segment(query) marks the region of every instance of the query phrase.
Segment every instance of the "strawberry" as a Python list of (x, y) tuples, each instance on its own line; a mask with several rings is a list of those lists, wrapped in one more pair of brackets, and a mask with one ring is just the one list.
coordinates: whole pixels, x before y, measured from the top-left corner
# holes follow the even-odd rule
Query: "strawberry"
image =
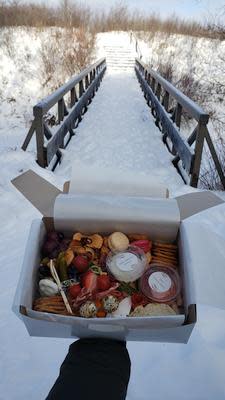
[(93, 271), (89, 270), (88, 271), (84, 273), (81, 277), (81, 283), (83, 287), (92, 292), (96, 291), (97, 289), (97, 276)]
[(72, 285), (68, 288), (68, 291), (70, 295), (72, 298), (76, 298), (81, 291), (81, 287), (79, 283), (76, 283)]
[(111, 283), (108, 275), (106, 274), (108, 273), (103, 273), (97, 277), (97, 284), (98, 290), (103, 291), (107, 290), (111, 287)]
[(150, 251), (152, 247), (152, 242), (148, 240), (138, 240), (133, 242), (130, 244), (138, 247), (144, 251), (146, 253)]

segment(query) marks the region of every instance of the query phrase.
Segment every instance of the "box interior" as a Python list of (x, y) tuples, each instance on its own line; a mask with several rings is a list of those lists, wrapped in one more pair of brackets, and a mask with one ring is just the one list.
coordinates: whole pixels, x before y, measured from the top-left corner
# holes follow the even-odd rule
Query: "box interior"
[[(83, 318), (63, 316), (54, 314), (37, 312), (32, 309), (32, 305), (35, 298), (38, 297), (37, 284), (37, 270), (40, 260), (40, 251), (46, 232), (52, 229), (53, 225), (53, 219), (49, 218), (43, 218), (43, 221), (34, 221), (32, 228), (33, 236), (31, 239), (30, 243), (33, 243), (32, 248), (30, 253), (26, 252), (29, 259), (29, 269), (32, 270), (32, 273), (27, 274), (26, 289), (24, 284), (21, 291), (20, 305), (23, 306), (23, 314), (26, 309), (26, 315), (32, 318), (68, 324), (72, 325), (79, 321), (79, 325), (90, 330), (97, 326), (100, 326), (102, 330), (107, 329), (101, 326), (107, 325), (109, 330), (122, 329), (126, 329), (157, 328), (164, 328), (181, 326), (187, 318), (188, 308), (189, 305), (186, 301), (186, 297), (184, 297), (186, 314), (181, 314), (174, 316), (147, 317), (143, 318), (142, 317), (132, 318), (112, 318), (101, 320), (103, 319), (95, 318), (88, 320)], [(179, 272), (184, 280), (185, 275), (182, 266)], [(124, 222), (123, 229), (123, 233), (129, 233), (126, 229), (126, 225)], [(74, 226), (74, 231), (69, 233), (72, 235), (77, 230)], [(97, 231), (100, 233), (109, 233), (105, 232)], [(33, 260), (31, 265), (31, 260)]]

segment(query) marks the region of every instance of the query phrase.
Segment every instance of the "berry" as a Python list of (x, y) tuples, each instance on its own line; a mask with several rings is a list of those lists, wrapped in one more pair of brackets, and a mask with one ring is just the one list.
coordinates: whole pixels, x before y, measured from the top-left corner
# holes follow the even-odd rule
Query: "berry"
[(70, 286), (69, 285), (68, 291), (70, 295), (72, 298), (76, 298), (81, 291), (81, 287), (79, 283), (75, 283), (77, 284), (74, 284)]
[(54, 240), (50, 239), (48, 240), (44, 243), (42, 248), (42, 252), (44, 256), (50, 256), (51, 253), (57, 248), (58, 244), (58, 242)]
[(102, 291), (106, 291), (107, 290), (111, 287), (111, 283), (109, 277), (106, 273), (104, 273), (100, 275), (97, 278), (97, 284), (98, 290)]
[(138, 247), (144, 251), (146, 253), (150, 251), (152, 247), (152, 242), (148, 240), (138, 240), (133, 242), (130, 244)]
[(88, 271), (82, 275), (81, 279), (81, 283), (83, 287), (92, 292), (96, 291), (97, 289), (97, 275), (92, 271), (90, 270)]
[(89, 262), (88, 260), (85, 256), (79, 255), (75, 257), (72, 262), (75, 267), (76, 268), (78, 272), (82, 273), (86, 271), (87, 271), (87, 270), (89, 266)]
[(39, 268), (39, 272), (41, 275), (42, 276), (47, 277), (51, 276), (50, 268), (47, 266), (43, 266), (42, 264)]

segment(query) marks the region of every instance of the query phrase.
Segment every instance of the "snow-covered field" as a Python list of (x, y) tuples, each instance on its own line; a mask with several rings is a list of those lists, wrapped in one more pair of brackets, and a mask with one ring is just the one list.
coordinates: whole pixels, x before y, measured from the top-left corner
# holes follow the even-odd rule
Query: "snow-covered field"
[[(38, 42), (33, 36), (25, 32), (19, 34), (18, 51), (13, 62), (0, 48), (0, 59), (1, 83), (3, 74), (8, 83), (1, 87), (0, 140), (0, 161), (1, 165), (0, 188), (0, 213), (1, 217), (0, 234), (0, 251), (1, 257), (0, 278), (0, 400), (44, 399), (57, 375), (60, 364), (64, 358), (71, 340), (36, 338), (30, 338), (24, 326), (10, 310), (21, 267), (27, 237), (32, 219), (42, 217), (10, 183), (11, 179), (30, 168), (61, 189), (64, 181), (70, 177), (72, 161), (82, 161), (91, 167), (96, 164), (103, 168), (110, 166), (122, 170), (137, 171), (148, 180), (152, 175), (168, 186), (172, 196), (193, 190), (185, 185), (170, 164), (169, 154), (163, 146), (156, 128), (152, 121), (134, 74), (128, 70), (121, 74), (109, 70), (84, 119), (77, 129), (77, 135), (64, 152), (63, 161), (54, 174), (48, 170), (43, 170), (37, 166), (33, 149), (25, 153), (19, 148), (27, 131), (33, 105), (43, 94), (39, 81), (39, 69)], [(225, 312), (205, 306), (199, 306), (199, 322), (187, 345), (173, 344), (127, 343), (132, 362), (132, 371), (127, 400), (147, 400), (151, 398), (158, 400), (164, 398), (176, 400), (223, 400), (225, 396), (224, 370), (225, 366)], [(111, 46), (118, 44), (128, 48), (128, 37), (123, 34), (108, 34), (107, 40)], [(33, 61), (32, 70), (28, 71), (24, 61), (23, 50), (27, 45)], [(104, 41), (100, 36), (98, 55), (104, 55)], [(6, 101), (12, 95), (16, 101)]]

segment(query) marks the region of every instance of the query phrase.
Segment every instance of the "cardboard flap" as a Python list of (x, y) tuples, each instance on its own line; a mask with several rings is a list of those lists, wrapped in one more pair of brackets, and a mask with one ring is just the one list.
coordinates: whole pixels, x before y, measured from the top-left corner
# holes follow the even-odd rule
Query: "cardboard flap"
[(180, 212), (181, 217), (181, 221), (191, 216), (209, 208), (225, 203), (222, 199), (212, 192), (208, 191), (202, 191), (200, 192), (196, 191), (191, 193), (190, 193), (177, 197), (176, 198)]
[(56, 230), (65, 230), (69, 233), (75, 230), (92, 233), (100, 231), (107, 232), (118, 230), (125, 231), (123, 227), (126, 227), (126, 232), (131, 233), (140, 232), (150, 234), (153, 239), (160, 239), (166, 241), (173, 242), (176, 238), (178, 232), (180, 221), (180, 216), (178, 207), (175, 199), (154, 199), (147, 197), (140, 197), (103, 195), (69, 194), (60, 194), (55, 201), (54, 214), (54, 222)]
[(88, 195), (113, 195), (134, 196), (143, 197), (164, 198), (169, 197), (169, 193), (167, 187), (161, 184), (159, 184), (157, 180), (150, 176), (147, 177), (139, 172), (131, 171), (122, 171), (115, 168), (105, 167), (103, 168), (97, 165), (87, 165), (76, 162), (72, 167), (72, 174), (70, 184), (70, 194), (76, 194), (80, 193)]
[(41, 177), (32, 170), (28, 170), (28, 171), (22, 174), (11, 181), (14, 186), (24, 195), (27, 200), (42, 213), (42, 215), (50, 217), (53, 216), (54, 203), (57, 196), (62, 192), (57, 188), (46, 180)]
[(181, 222), (181, 227), (182, 239), (185, 245), (183, 245), (183, 252), (185, 253), (186, 265), (190, 272), (191, 280), (189, 283), (191, 289), (195, 294), (195, 301), (199, 304), (204, 304), (220, 308), (225, 309), (225, 204), (223, 204), (209, 209), (195, 215)]

